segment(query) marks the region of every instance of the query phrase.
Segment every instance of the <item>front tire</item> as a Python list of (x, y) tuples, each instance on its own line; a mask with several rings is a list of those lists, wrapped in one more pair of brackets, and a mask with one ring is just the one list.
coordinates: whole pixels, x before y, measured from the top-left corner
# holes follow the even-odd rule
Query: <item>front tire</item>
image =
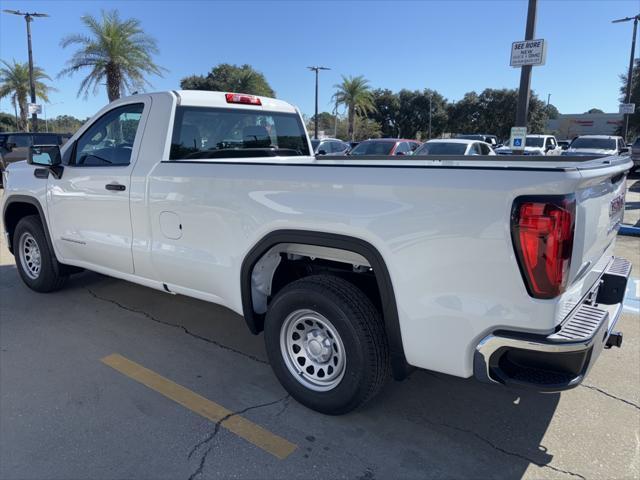
[(32, 290), (43, 293), (54, 291), (60, 289), (67, 279), (66, 275), (61, 274), (61, 266), (50, 249), (39, 217), (35, 215), (22, 218), (18, 223), (13, 234), (13, 249), (19, 274), (23, 282)]
[(281, 384), (299, 402), (316, 411), (333, 415), (346, 413), (360, 406), (377, 394), (389, 376), (389, 359), (387, 341), (381, 316), (367, 296), (350, 282), (331, 275), (315, 275), (292, 282), (279, 292), (269, 306), (265, 323), (265, 342), (270, 363)]

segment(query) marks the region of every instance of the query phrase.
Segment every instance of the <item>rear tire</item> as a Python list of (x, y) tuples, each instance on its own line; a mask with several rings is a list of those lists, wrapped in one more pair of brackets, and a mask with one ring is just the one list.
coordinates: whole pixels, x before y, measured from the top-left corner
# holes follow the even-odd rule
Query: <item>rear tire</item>
[(43, 293), (50, 292), (60, 289), (67, 280), (67, 276), (61, 273), (61, 266), (50, 249), (40, 219), (37, 215), (23, 217), (18, 223), (13, 234), (13, 250), (19, 275), (24, 283), (32, 290)]
[(347, 281), (331, 275), (315, 275), (297, 280), (283, 288), (270, 304), (265, 323), (265, 342), (270, 363), (281, 384), (296, 400), (308, 407), (319, 412), (334, 415), (346, 413), (360, 406), (377, 394), (389, 376), (389, 354), (383, 322), (381, 316), (367, 296), (355, 286)]

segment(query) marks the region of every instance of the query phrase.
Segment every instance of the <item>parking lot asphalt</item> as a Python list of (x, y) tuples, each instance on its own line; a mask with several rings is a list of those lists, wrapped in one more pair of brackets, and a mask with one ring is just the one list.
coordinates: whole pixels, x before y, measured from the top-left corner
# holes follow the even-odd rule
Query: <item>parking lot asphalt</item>
[(372, 479), (397, 478), (640, 478), (640, 309), (640, 237), (619, 237), (615, 253), (633, 261), (634, 270), (627, 294), (628, 305), (618, 327), (624, 332), (623, 348), (604, 351), (583, 386), (561, 394), (535, 394), (419, 370), (402, 382), (389, 382), (381, 394), (359, 411), (340, 417), (325, 416), (304, 408), (286, 395), (268, 366), (261, 336), (250, 335), (240, 317), (223, 308), (200, 301), (167, 294), (89, 272), (74, 276), (63, 290), (52, 294), (36, 294), (22, 285), (6, 245), (0, 245), (0, 479), (79, 479), (332, 478)]

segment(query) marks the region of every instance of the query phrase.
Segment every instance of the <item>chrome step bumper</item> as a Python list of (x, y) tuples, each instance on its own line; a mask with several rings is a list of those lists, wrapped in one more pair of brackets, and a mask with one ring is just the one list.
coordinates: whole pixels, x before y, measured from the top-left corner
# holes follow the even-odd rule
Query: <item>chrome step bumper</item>
[(474, 376), (481, 381), (530, 388), (541, 391), (560, 391), (575, 387), (583, 380), (603, 349), (612, 345), (619, 346), (622, 339), (621, 334), (612, 332), (622, 312), (622, 301), (631, 269), (631, 263), (621, 258), (614, 258), (607, 267), (596, 287), (597, 295), (586, 297), (597, 299), (591, 304), (585, 301), (572, 312), (556, 332), (546, 336), (516, 332), (497, 331), (486, 337), (477, 345), (474, 357)]

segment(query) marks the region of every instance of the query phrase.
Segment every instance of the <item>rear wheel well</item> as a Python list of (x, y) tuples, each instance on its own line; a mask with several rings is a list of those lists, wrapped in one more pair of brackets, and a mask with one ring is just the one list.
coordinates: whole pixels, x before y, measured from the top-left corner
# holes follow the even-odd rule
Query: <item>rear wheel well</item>
[(297, 279), (316, 274), (331, 274), (347, 280), (362, 290), (379, 310), (383, 318), (389, 346), (393, 376), (399, 380), (407, 376), (410, 368), (406, 361), (403, 348), (395, 296), (389, 273), (382, 257), (375, 247), (363, 240), (342, 235), (308, 231), (282, 230), (270, 233), (265, 237), (248, 253), (243, 262), (241, 273), (241, 288), (243, 312), (248, 326), (252, 333), (257, 334), (263, 330), (265, 314), (270, 300), (284, 287)]

